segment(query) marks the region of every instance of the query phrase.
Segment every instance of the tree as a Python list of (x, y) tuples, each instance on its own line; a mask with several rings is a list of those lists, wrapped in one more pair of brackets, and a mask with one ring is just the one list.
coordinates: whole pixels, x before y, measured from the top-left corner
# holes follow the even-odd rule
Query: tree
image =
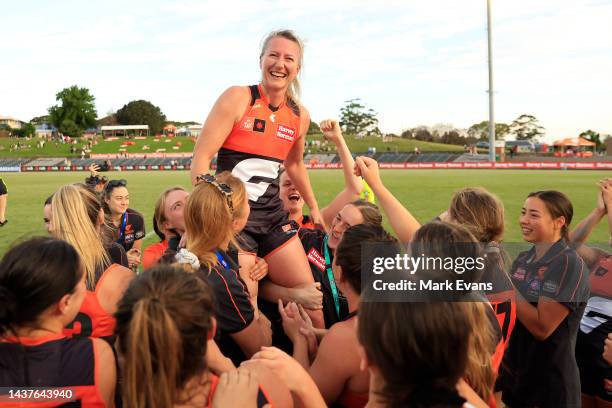
[(423, 127), (416, 128), (412, 130), (412, 132), (414, 139), (422, 141), (432, 142), (433, 141), (433, 137), (429, 130), (425, 127), (421, 126)]
[(60, 132), (71, 136), (80, 136), (84, 130), (95, 126), (97, 114), (94, 102), (95, 98), (87, 88), (80, 88), (75, 85), (64, 89), (56, 95), (56, 101), (61, 101), (61, 105), (55, 105), (49, 108), (49, 116), (52, 124), (59, 129)]
[(166, 121), (166, 117), (158, 107), (147, 101), (143, 100), (138, 100), (134, 101), (131, 101), (116, 112), (116, 118), (120, 125), (148, 125), (151, 133), (155, 134), (160, 133)]
[(404, 138), (409, 139), (413, 138), (413, 135), (412, 130), (408, 129), (406, 130), (404, 130), (401, 134), (401, 138)]
[(25, 123), (22, 127), (17, 129), (15, 128), (11, 128), (9, 129), (12, 135), (19, 137), (23, 137), (32, 136), (35, 134), (35, 126), (31, 123)]
[(539, 136), (544, 134), (544, 128), (538, 124), (538, 120), (534, 116), (526, 114), (522, 114), (516, 119), (512, 123), (509, 128), (509, 132), (515, 135), (517, 140), (527, 140), (531, 141), (535, 138)]
[(309, 127), (307, 133), (308, 135), (315, 134), (320, 134), (321, 132), (320, 128), (318, 124), (311, 120), (310, 121)]
[(377, 113), (373, 109), (367, 108), (362, 104), (360, 98), (358, 98), (345, 101), (345, 105), (340, 112), (340, 124), (344, 133), (355, 135), (359, 137), (368, 136), (381, 136), (382, 134), (378, 127)]
[[(489, 121), (484, 121), (472, 125), (468, 130), (468, 135), (471, 137), (482, 140), (488, 140), (489, 134)], [(508, 134), (510, 126), (504, 123), (495, 123), (495, 136), (496, 140), (503, 140), (506, 134)]]
[(580, 133), (579, 137), (581, 137), (592, 142), (596, 144), (596, 150), (600, 151), (603, 146), (603, 144), (601, 140), (601, 135), (598, 133), (594, 131), (589, 129), (590, 130)]

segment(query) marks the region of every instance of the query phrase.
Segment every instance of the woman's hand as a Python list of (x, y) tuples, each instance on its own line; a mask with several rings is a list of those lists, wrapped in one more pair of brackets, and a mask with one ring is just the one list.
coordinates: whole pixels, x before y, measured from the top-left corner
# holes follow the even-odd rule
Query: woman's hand
[(223, 408), (232, 406), (250, 408), (257, 408), (257, 399), (259, 388), (259, 383), (258, 376), (246, 366), (232, 371), (223, 373), (220, 377), (214, 395), (212, 403), (212, 408)]
[(141, 262), (141, 252), (138, 248), (133, 248), (128, 251), (127, 252), (128, 264), (131, 269), (133, 269), (137, 267)]
[(295, 302), (301, 305), (305, 308), (311, 310), (317, 310), (323, 308), (322, 303), (323, 298), (323, 294), (321, 290), (321, 282), (314, 282), (300, 285), (291, 289), (292, 296), (291, 297)]
[(295, 343), (303, 336), (300, 331), (300, 328), (306, 327), (306, 323), (302, 318), (296, 303), (290, 301), (285, 307), (279, 298), (278, 305), (279, 312), (282, 318), (282, 323), (283, 329), (292, 342)]
[(324, 137), (328, 140), (336, 144), (342, 139), (342, 133), (338, 121), (333, 119), (327, 119), (320, 122), (320, 128)]
[(268, 273), (268, 265), (266, 261), (262, 258), (257, 257), (253, 266), (249, 274), (250, 278), (254, 281), (259, 281), (265, 277)]
[(316, 228), (321, 230), (323, 231), (327, 231), (327, 226), (320, 212), (319, 208), (311, 208), (308, 210), (310, 210), (309, 214), (312, 221)]
[(382, 181), (380, 177), (378, 163), (374, 159), (367, 157), (360, 156), (355, 159), (355, 168), (354, 172), (356, 176), (363, 178), (372, 189), (382, 186)]

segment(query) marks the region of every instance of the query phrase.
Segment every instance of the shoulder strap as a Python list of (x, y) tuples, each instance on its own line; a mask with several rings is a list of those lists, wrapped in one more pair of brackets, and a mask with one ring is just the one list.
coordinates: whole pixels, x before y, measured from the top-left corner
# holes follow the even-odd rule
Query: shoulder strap
[(251, 95), (251, 99), (250, 106), (252, 106), (254, 105), (256, 100), (261, 98), (261, 96), (257, 85), (250, 85), (249, 87)]

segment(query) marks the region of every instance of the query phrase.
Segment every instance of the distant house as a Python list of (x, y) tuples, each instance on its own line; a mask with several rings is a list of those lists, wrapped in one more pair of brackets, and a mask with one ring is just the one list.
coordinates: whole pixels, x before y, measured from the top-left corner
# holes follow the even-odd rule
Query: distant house
[(505, 145), (506, 149), (514, 149), (516, 145), (516, 152), (519, 153), (524, 153), (535, 152), (535, 144), (527, 140), (515, 140), (513, 141), (506, 141)]
[(0, 116), (0, 127), (3, 125), (7, 126), (14, 129), (20, 129), (26, 122), (14, 118), (9, 116)]
[(52, 137), (56, 134), (57, 134), (58, 129), (54, 126), (48, 123), (41, 123), (36, 126), (35, 131), (35, 136), (37, 136), (43, 138), (48, 138)]
[(191, 125), (187, 127), (188, 131), (188, 132), (191, 137), (199, 137), (200, 134), (202, 129), (202, 125)]

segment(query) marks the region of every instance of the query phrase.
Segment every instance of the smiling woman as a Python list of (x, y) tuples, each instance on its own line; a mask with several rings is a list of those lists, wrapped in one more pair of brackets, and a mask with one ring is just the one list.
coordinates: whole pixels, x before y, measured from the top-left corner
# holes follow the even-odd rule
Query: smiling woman
[[(271, 32), (264, 41), (260, 55), (261, 82), (257, 85), (229, 87), (217, 100), (204, 125), (194, 150), (191, 177), (194, 183), (199, 175), (209, 172), (212, 158), (218, 153), (217, 172), (229, 171), (245, 183), (251, 209), (247, 225), (239, 239), (243, 252), (240, 258), (241, 269), (249, 270), (255, 263), (255, 255), (265, 259), (269, 267), (269, 277), (275, 283), (287, 287), (313, 283), (306, 256), (297, 236), (298, 225), (294, 221), (290, 221), (279, 197), (279, 174), (282, 163), (309, 208), (311, 217), (315, 224), (324, 225), (303, 160), (305, 135), (310, 123), (309, 112), (298, 102), (300, 87), (298, 77), (303, 62), (303, 44), (296, 34), (288, 30)], [(311, 314), (318, 327), (323, 325), (322, 313), (315, 311)]]

